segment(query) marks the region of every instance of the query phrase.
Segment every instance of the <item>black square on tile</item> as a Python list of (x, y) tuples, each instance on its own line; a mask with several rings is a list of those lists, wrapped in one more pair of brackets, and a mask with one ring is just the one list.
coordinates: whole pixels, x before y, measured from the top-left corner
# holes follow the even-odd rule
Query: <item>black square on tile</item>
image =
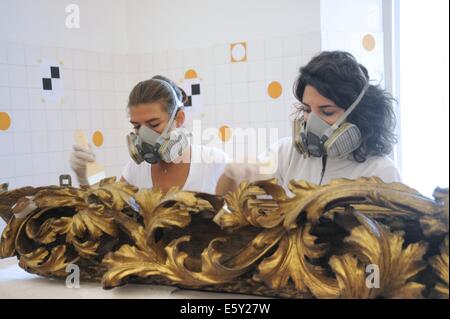
[(200, 84), (193, 84), (191, 87), (192, 95), (200, 95)]
[(51, 72), (51, 78), (58, 79), (60, 78), (60, 72), (59, 67), (56, 67), (52, 66), (51, 68), (50, 66)]
[(42, 79), (43, 83), (43, 90), (52, 90), (52, 84), (51, 79), (47, 78), (44, 78)]
[(184, 104), (185, 107), (192, 107), (192, 98), (193, 97), (189, 96), (188, 95), (187, 100)]

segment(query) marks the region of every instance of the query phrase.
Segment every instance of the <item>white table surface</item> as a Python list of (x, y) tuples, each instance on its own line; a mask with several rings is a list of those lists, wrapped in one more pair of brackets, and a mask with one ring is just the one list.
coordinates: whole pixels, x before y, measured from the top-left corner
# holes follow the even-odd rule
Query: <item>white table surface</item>
[(28, 273), (19, 267), (17, 257), (0, 259), (0, 299), (22, 298), (27, 299), (114, 299), (149, 299), (153, 298), (164, 299), (226, 299), (230, 298), (241, 299), (250, 298), (255, 299), (259, 297), (245, 295), (207, 292), (184, 290), (173, 287), (166, 286), (146, 285), (138, 285), (132, 284), (108, 290), (104, 290), (99, 283), (80, 283), (80, 288), (66, 288), (64, 280), (52, 280)]

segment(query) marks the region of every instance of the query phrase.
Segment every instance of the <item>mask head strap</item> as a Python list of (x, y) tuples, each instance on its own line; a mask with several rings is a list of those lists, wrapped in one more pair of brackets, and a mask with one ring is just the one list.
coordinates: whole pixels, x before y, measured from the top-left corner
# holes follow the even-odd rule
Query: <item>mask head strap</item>
[[(356, 99), (352, 104), (343, 114), (324, 134), (328, 139), (334, 131), (342, 124), (354, 109), (358, 106), (368, 89), (370, 85), (370, 83), (368, 79), (361, 92)], [(364, 77), (365, 79), (365, 77), (361, 69), (360, 70), (361, 72)]]
[(170, 116), (170, 118), (166, 127), (163, 131), (161, 135), (162, 138), (165, 138), (172, 127), (174, 123), (175, 116), (180, 108), (184, 106), (183, 102), (179, 99), (174, 89), (171, 84), (166, 81), (159, 79), (153, 78), (152, 81), (157, 81), (161, 83), (167, 87), (171, 93), (172, 97), (176, 104)]

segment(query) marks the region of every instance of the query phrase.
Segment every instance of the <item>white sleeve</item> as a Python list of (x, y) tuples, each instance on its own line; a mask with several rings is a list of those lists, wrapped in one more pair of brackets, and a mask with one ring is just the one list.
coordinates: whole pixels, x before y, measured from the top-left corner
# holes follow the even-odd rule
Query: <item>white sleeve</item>
[[(214, 194), (219, 179), (225, 171), (225, 167), (231, 160), (229, 156), (223, 151), (217, 148), (211, 147), (201, 147), (202, 153), (202, 161), (199, 163), (193, 163), (197, 169), (195, 171), (198, 175), (194, 176), (199, 180), (195, 182), (198, 189), (190, 189), (192, 190), (204, 192)], [(192, 187), (194, 185), (189, 185)]]
[(122, 171), (122, 176), (127, 182), (131, 184), (132, 182), (132, 178), (131, 169), (132, 161), (130, 160), (125, 166), (123, 170)]
[(214, 164), (220, 172), (219, 176), (223, 174), (226, 163), (227, 164), (232, 162), (231, 158), (229, 157), (227, 153), (222, 150), (216, 148), (212, 148), (212, 153), (215, 153), (211, 156), (214, 158), (213, 164), (214, 162)]
[(220, 158), (220, 161), (216, 164), (215, 165), (215, 173), (214, 180), (215, 178), (215, 183), (216, 185), (218, 181), (220, 177), (221, 177), (225, 170), (225, 167), (227, 164), (232, 162), (231, 158), (229, 157), (227, 153), (219, 149), (216, 150), (217, 155), (216, 156)]
[(383, 180), (386, 183), (401, 182), (401, 177), (398, 169), (393, 161), (389, 157), (385, 156), (377, 159), (374, 163), (375, 165), (370, 170), (370, 174), (365, 174), (368, 176), (376, 176)]
[(222, 155), (222, 163), (227, 164), (232, 162), (232, 160), (229, 155), (225, 152), (220, 150), (220, 151)]
[(401, 182), (401, 177), (399, 172), (396, 166), (392, 165), (393, 166), (387, 166), (382, 169), (378, 172), (377, 171), (376, 176), (380, 177), (385, 183)]
[(258, 161), (260, 165), (260, 174), (266, 175), (270, 178), (276, 178), (279, 182), (283, 182), (282, 177), (281, 170), (280, 166), (282, 157), (282, 148), (284, 140), (280, 140), (270, 145), (269, 149), (263, 153), (258, 156)]

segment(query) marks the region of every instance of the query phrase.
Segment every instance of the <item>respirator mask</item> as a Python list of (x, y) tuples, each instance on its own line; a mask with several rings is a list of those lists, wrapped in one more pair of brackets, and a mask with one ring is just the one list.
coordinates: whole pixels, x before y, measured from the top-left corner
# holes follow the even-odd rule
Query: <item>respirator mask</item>
[(176, 105), (164, 130), (161, 134), (142, 124), (136, 134), (132, 132), (127, 137), (127, 145), (131, 157), (137, 164), (141, 164), (144, 160), (150, 164), (155, 164), (161, 161), (168, 163), (172, 163), (183, 154), (184, 150), (190, 145), (189, 139), (191, 135), (185, 128), (178, 128), (172, 129), (175, 122), (175, 117), (180, 108), (182, 108), (184, 104), (179, 99), (173, 87), (165, 81), (157, 79), (151, 79), (162, 83), (170, 90)]
[(306, 122), (305, 122), (303, 114), (298, 118), (294, 120), (293, 127), (293, 140), (295, 148), (305, 157), (318, 157), (327, 156), (331, 158), (345, 158), (354, 151), (361, 145), (362, 139), (361, 133), (359, 129), (356, 125), (346, 122), (344, 123), (345, 120), (361, 101), (370, 85), (368, 81), (355, 101), (333, 125), (328, 124), (313, 112), (310, 113)]

